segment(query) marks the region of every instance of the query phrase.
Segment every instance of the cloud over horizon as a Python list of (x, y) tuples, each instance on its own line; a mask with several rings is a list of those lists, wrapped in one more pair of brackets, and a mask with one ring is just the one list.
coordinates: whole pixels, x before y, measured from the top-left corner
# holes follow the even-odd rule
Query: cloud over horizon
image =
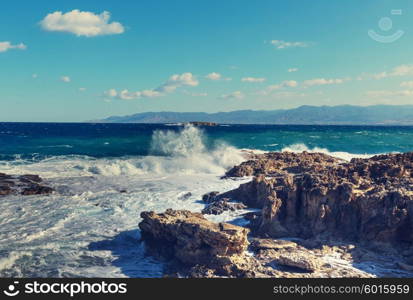
[(130, 100), (142, 98), (151, 98), (163, 96), (167, 94), (172, 93), (180, 87), (187, 86), (191, 87), (199, 85), (199, 82), (193, 74), (189, 72), (184, 73), (172, 75), (165, 83), (154, 89), (150, 89), (141, 91), (131, 92), (127, 89), (119, 91), (115, 89), (111, 89), (104, 92), (104, 96), (111, 98), (116, 98), (124, 100)]
[(71, 81), (71, 78), (68, 76), (63, 76), (59, 79), (63, 82), (68, 83)]
[(340, 78), (332, 79), (319, 78), (315, 78), (315, 79), (306, 80), (303, 82), (304, 86), (309, 87), (314, 86), (325, 85), (340, 84), (344, 83), (347, 79)]
[(243, 82), (251, 82), (249, 83), (263, 82), (267, 79), (265, 78), (249, 77), (244, 77), (240, 80)]
[(311, 46), (311, 43), (299, 41), (290, 42), (282, 40), (272, 40), (268, 42), (278, 50), (290, 48), (295, 48), (300, 47), (298, 48), (303, 48)]
[(235, 91), (233, 92), (228, 94), (224, 94), (219, 98), (226, 99), (239, 99), (239, 100), (244, 98), (246, 96), (240, 91)]
[(118, 22), (109, 22), (111, 16), (109, 12), (105, 11), (100, 14), (96, 14), (92, 12), (82, 11), (76, 9), (66, 13), (62, 13), (61, 11), (56, 11), (47, 15), (44, 19), (40, 21), (40, 24), (43, 29), (47, 31), (51, 31), (71, 33), (80, 36), (91, 37), (103, 35), (107, 35), (120, 34), (124, 32), (124, 28), (122, 24)]
[(11, 42), (7, 41), (2, 41), (4, 42), (0, 42), (0, 53), (3, 52), (5, 52), (12, 49), (25, 50), (27, 49), (27, 46), (25, 44), (21, 43), (14, 45)]

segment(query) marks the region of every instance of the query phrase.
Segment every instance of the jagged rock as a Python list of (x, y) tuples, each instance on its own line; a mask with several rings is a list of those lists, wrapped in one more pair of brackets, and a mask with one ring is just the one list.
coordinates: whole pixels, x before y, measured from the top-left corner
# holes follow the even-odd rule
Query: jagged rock
[(256, 176), (262, 174), (266, 175), (275, 174), (285, 171), (296, 174), (297, 173), (302, 173), (308, 171), (317, 171), (322, 169), (327, 165), (335, 165), (344, 161), (321, 153), (313, 153), (303, 152), (299, 154), (286, 152), (270, 152), (272, 153), (259, 154), (255, 154), (252, 159), (232, 168), (226, 172), (226, 177), (233, 177)]
[(297, 243), (290, 241), (285, 240), (267, 239), (262, 239), (256, 238), (252, 240), (251, 244), (251, 248), (255, 250), (255, 251), (265, 249), (276, 249), (276, 250), (288, 248), (295, 248), (297, 247)]
[(143, 220), (139, 224), (142, 234), (142, 238), (147, 242), (149, 249), (154, 250), (162, 248), (170, 250), (168, 254), (163, 253), (171, 259), (176, 259), (183, 264), (193, 266), (199, 264), (224, 273), (228, 266), (232, 264), (240, 255), (241, 257), (248, 245), (247, 237), (248, 229), (241, 227), (225, 223), (221, 223), (217, 224), (209, 221), (201, 214), (183, 210), (174, 210), (168, 209), (165, 213), (157, 214), (153, 212), (143, 212), (141, 216)]
[(278, 257), (274, 259), (274, 262), (281, 265), (286, 266), (297, 268), (301, 269), (306, 271), (313, 272), (317, 271), (321, 266), (322, 264), (318, 258), (312, 257), (307, 254), (302, 255), (298, 255), (290, 253), (289, 255), (281, 255)]
[(42, 182), (42, 179), (37, 175), (25, 174), (27, 175), (22, 175), (18, 177), (21, 182), (31, 183), (36, 182), (34, 183), (38, 183)]
[(49, 194), (53, 192), (53, 189), (49, 187), (46, 186), (36, 185), (33, 184), (23, 189), (21, 193), (23, 195), (34, 195)]
[(264, 175), (256, 176), (252, 181), (222, 195), (242, 202), (248, 206), (262, 209), (261, 217), (255, 219), (251, 225), (255, 234), (276, 238), (290, 236), (308, 238), (318, 236), (323, 236), (355, 241), (377, 241), (398, 245), (405, 244), (413, 244), (413, 153), (380, 155), (369, 159), (354, 159), (350, 162), (343, 162), (322, 154), (318, 155), (283, 153), (263, 155), (264, 169), (257, 169), (257, 159), (246, 162), (239, 168), (235, 167), (231, 173), (244, 174), (243, 170), (247, 170), (250, 165), (254, 170), (254, 174), (271, 174), (271, 178)]
[(203, 214), (210, 214), (217, 215), (221, 214), (225, 211), (233, 211), (241, 209), (245, 209), (246, 207), (247, 206), (242, 203), (232, 202), (231, 203), (229, 198), (222, 198), (211, 203), (205, 208), (202, 211)]
[(202, 200), (207, 203), (211, 203), (215, 201), (217, 196), (220, 194), (218, 191), (212, 191), (214, 192), (210, 192), (204, 195), (203, 194)]
[(43, 180), (37, 175), (33, 175), (29, 174), (17, 176), (0, 173), (0, 196), (4, 196), (12, 194), (29, 195), (51, 194), (54, 190), (53, 188), (41, 184)]

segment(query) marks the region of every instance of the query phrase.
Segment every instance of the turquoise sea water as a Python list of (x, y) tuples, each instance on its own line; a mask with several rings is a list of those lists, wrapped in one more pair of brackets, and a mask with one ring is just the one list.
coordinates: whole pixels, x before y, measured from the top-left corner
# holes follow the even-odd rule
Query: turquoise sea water
[[(143, 156), (150, 154), (163, 155), (162, 151), (153, 148), (153, 134), (157, 131), (168, 131), (179, 132), (183, 126), (143, 124), (89, 124), (15, 123), (0, 123), (0, 160), (12, 160), (16, 158), (41, 159), (45, 157), (67, 155), (85, 155), (98, 158), (104, 157)], [(346, 152), (356, 154), (372, 154), (388, 152), (402, 152), (413, 151), (413, 127), (379, 127), (357, 126), (288, 126), (266, 125), (223, 125), (214, 127), (203, 127), (203, 142), (207, 149), (211, 149), (222, 143), (241, 149), (257, 149), (267, 151), (280, 151), (284, 149), (306, 149), (322, 148), (332, 152)]]
[[(354, 157), (368, 157), (377, 153), (413, 151), (413, 127), (279, 126), (236, 125), (196, 128), (191, 126), (128, 124), (74, 124), (0, 123), (0, 173), (15, 174), (39, 174), (44, 180), (44, 184), (54, 188), (55, 192), (49, 196), (29, 196), (11, 195), (0, 198), (0, 277), (162, 277), (164, 264), (145, 253), (138, 228), (141, 212), (149, 210), (163, 212), (168, 208), (200, 211), (204, 206), (201, 200), (203, 194), (212, 191), (224, 192), (235, 188), (251, 179), (220, 179), (227, 169), (245, 160), (241, 149), (253, 149), (257, 151), (318, 151), (346, 159)], [(217, 216), (207, 216), (213, 221), (226, 221), (241, 224), (246, 221), (240, 217), (246, 210), (242, 210)], [(385, 273), (372, 262), (365, 271), (377, 276)], [(331, 263), (338, 263), (337, 267), (364, 268), (333, 259)]]

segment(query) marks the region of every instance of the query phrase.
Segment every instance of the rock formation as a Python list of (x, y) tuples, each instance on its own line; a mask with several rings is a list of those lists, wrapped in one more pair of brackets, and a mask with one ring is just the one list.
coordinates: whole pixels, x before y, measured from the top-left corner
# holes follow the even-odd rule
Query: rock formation
[[(207, 206), (202, 213), (218, 214), (227, 209), (233, 210), (245, 207), (260, 209), (260, 212), (245, 213), (245, 218), (250, 221), (250, 250), (254, 252), (254, 256), (248, 256), (243, 252), (249, 244), (246, 231), (241, 227), (221, 223), (215, 225), (198, 213), (168, 210), (164, 215), (147, 212), (142, 214), (143, 221), (139, 225), (145, 240), (162, 248), (170, 249), (171, 255), (185, 265), (190, 266), (186, 276), (201, 277), (230, 276), (243, 277), (367, 277), (372, 275), (358, 270), (349, 264), (377, 261), (383, 266), (380, 276), (412, 276), (413, 260), (413, 153), (380, 155), (367, 159), (354, 159), (348, 162), (319, 153), (304, 153), (299, 154), (291, 153), (270, 153), (259, 155), (251, 155), (249, 160), (233, 168), (226, 173), (226, 177), (254, 176), (252, 181), (241, 185), (236, 189), (225, 193), (211, 192), (202, 197)], [(287, 237), (299, 239), (301, 243), (281, 240)], [(346, 267), (341, 263), (335, 265), (338, 258), (350, 265)]]
[(0, 196), (13, 195), (32, 195), (49, 194), (53, 192), (52, 188), (44, 185), (42, 179), (37, 175), (19, 175), (21, 176), (13, 175), (8, 175), (0, 172)]
[(228, 274), (228, 269), (242, 256), (248, 245), (247, 238), (248, 229), (241, 227), (225, 223), (221, 223), (217, 224), (209, 221), (201, 214), (183, 210), (178, 211), (169, 209), (165, 213), (157, 214), (153, 212), (144, 212), (140, 215), (143, 219), (139, 226), (143, 238), (151, 249), (166, 249), (169, 253), (164, 252), (162, 255), (171, 258), (179, 260), (182, 264), (190, 266), (201, 265)]
[[(268, 156), (264, 156), (263, 163), (252, 160), (232, 169), (232, 174), (250, 172), (250, 166), (265, 165), (260, 174), (250, 182), (242, 185), (237, 189), (215, 197), (226, 197), (238, 200), (250, 207), (261, 208), (261, 215), (253, 221), (253, 229), (256, 234), (274, 237), (293, 236), (307, 238), (318, 236), (331, 237), (354, 241), (375, 241), (401, 245), (413, 245), (413, 153), (381, 155), (368, 159), (354, 159), (350, 162), (342, 162), (329, 158), (322, 160), (324, 155), (281, 153), (275, 162), (267, 163)], [(314, 169), (307, 167), (314, 162)]]

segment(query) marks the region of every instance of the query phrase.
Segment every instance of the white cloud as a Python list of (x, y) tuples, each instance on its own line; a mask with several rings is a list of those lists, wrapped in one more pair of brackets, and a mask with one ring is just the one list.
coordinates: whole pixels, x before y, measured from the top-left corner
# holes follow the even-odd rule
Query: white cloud
[(304, 81), (304, 86), (310, 87), (311, 86), (328, 85), (335, 84), (339, 84), (344, 83), (344, 82), (349, 79), (345, 79), (339, 78), (335, 79), (315, 78), (317, 79), (313, 79)]
[(66, 82), (67, 83), (71, 81), (71, 78), (68, 76), (63, 76), (59, 79), (63, 82)]
[(177, 74), (171, 76), (168, 81), (156, 89), (155, 90), (156, 92), (163, 93), (170, 93), (174, 91), (178, 88), (182, 86), (196, 86), (200, 83), (192, 73), (186, 72), (187, 73), (179, 74), (181, 75)]
[(388, 97), (395, 97), (393, 96), (402, 97), (409, 97), (413, 96), (413, 90), (409, 90), (393, 91), (384, 90), (381, 90), (377, 91), (369, 91), (365, 94), (368, 94), (366, 95), (373, 98)]
[(196, 86), (200, 83), (192, 73), (186, 72), (188, 73), (178, 74), (172, 75), (167, 81), (156, 89), (152, 89), (140, 91), (132, 92), (126, 89), (119, 91), (111, 89), (103, 93), (106, 97), (122, 99), (123, 100), (130, 100), (142, 98), (151, 98), (163, 96), (170, 93), (174, 92), (177, 88), (185, 86)]
[(124, 28), (122, 24), (118, 22), (113, 22), (109, 23), (110, 17), (110, 13), (106, 11), (98, 15), (91, 12), (83, 11), (77, 9), (63, 14), (60, 10), (49, 14), (40, 22), (42, 28), (47, 31), (53, 31), (73, 33), (78, 36), (95, 37), (93, 36), (105, 35), (120, 34), (124, 32)]
[(3, 41), (5, 42), (0, 42), (0, 53), (3, 52), (5, 52), (12, 49), (25, 50), (27, 49), (27, 47), (26, 45), (22, 43), (14, 45), (11, 42), (7, 41)]
[(117, 92), (115, 89), (111, 89), (109, 90), (104, 92), (104, 95), (110, 98), (112, 98), (117, 97), (118, 93)]
[(271, 94), (275, 91), (280, 90), (286, 88), (294, 88), (298, 86), (298, 82), (294, 80), (287, 80), (280, 83), (272, 85), (267, 86), (264, 90), (259, 91), (255, 94), (262, 95), (267, 95)]
[(272, 40), (269, 42), (277, 48), (275, 49), (297, 48), (295, 47), (306, 47), (310, 46), (310, 43), (306, 42), (289, 42), (281, 40)]
[(396, 67), (395, 67), (390, 74), (392, 76), (402, 76), (413, 75), (413, 65), (401, 65)]
[(412, 88), (413, 88), (413, 81), (404, 81), (406, 82), (402, 82), (400, 85), (401, 87)]
[(32, 74), (32, 78), (34, 79), (38, 78), (38, 74), (34, 73), (36, 74)]
[(237, 91), (233, 92), (229, 94), (225, 94), (221, 96), (221, 98), (226, 99), (242, 99), (246, 96), (240, 91)]
[(271, 85), (267, 87), (267, 90), (270, 91), (276, 90), (288, 87), (293, 88), (298, 86), (298, 82), (294, 80), (290, 80), (288, 81), (284, 81), (279, 84)]
[(294, 72), (296, 72), (300, 69), (296, 68), (289, 68), (288, 71), (289, 73)]
[(243, 82), (253, 82), (251, 83), (259, 82), (263, 82), (267, 79), (266, 78), (262, 78), (250, 77), (245, 77), (240, 80)]
[(413, 65), (404, 64), (404, 65), (397, 66), (391, 70), (389, 71), (385, 71), (373, 74), (367, 74), (365, 73), (359, 76), (359, 80), (366, 79), (373, 79), (378, 80), (391, 77), (406, 76), (413, 75)]
[(82, 92), (86, 91), (86, 88), (82, 87), (81, 88), (80, 86), (79, 91)]
[(220, 80), (222, 76), (220, 73), (213, 72), (205, 76), (208, 79), (215, 81)]

